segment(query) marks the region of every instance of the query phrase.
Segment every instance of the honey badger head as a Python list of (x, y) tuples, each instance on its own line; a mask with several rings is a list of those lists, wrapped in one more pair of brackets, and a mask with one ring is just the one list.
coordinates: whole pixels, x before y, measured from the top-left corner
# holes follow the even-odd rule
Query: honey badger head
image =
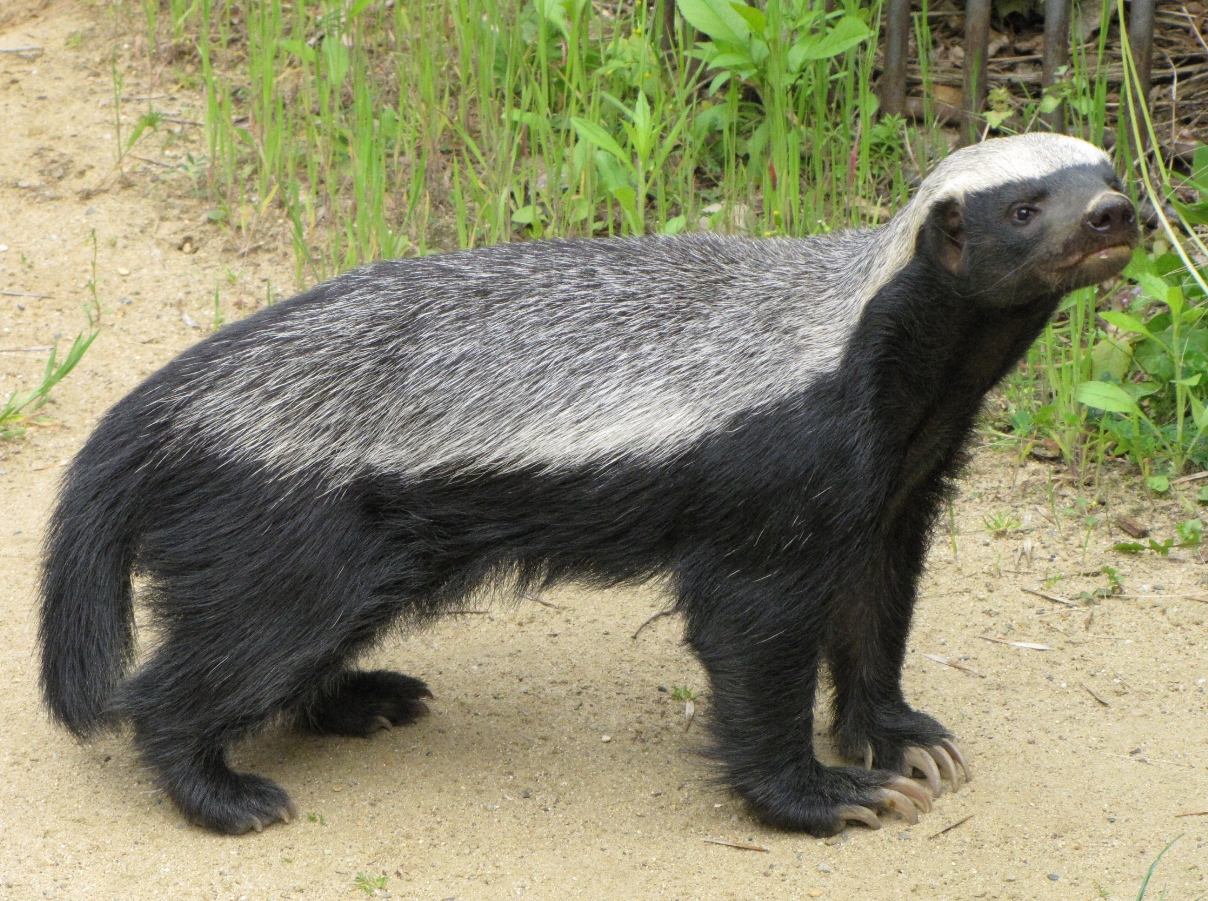
[(1105, 154), (1086, 142), (1061, 135), (1037, 134), (991, 141), (962, 150), (941, 162), (912, 202), (910, 212), (919, 223), (917, 252), (932, 257), (959, 282), (961, 293), (998, 308), (1027, 303), (1041, 296), (1059, 294), (1097, 283), (1118, 273), (1126, 265), (1139, 238), (1135, 212)]

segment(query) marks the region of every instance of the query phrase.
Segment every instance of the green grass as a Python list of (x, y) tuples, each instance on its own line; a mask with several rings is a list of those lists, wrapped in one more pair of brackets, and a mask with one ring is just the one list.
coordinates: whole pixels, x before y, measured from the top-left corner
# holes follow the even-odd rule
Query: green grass
[[(196, 47), (196, 83), (204, 89), (206, 153), (185, 166), (212, 200), (211, 219), (245, 247), (277, 238), (284, 218), (300, 284), (311, 283), (368, 260), (532, 238), (679, 232), (704, 221), (721, 230), (794, 235), (880, 224), (907, 199), (911, 174), (925, 171), (946, 148), (939, 128), (878, 115), (871, 82), (880, 6), (840, 0), (828, 14), (821, 0), (775, 0), (755, 7), (723, 0), (680, 0), (674, 34), (664, 35), (661, 7), (639, 2), (602, 11), (587, 0), (459, 0), (445, 4), (400, 0), (391, 5), (359, 0), (142, 0), (143, 23), (153, 48), (183, 41)], [(1208, 291), (1191, 258), (1204, 244), (1164, 221), (1158, 248), (1135, 259), (1128, 282), (1075, 292), (1006, 386), (1008, 414), (991, 427), (1025, 447), (1037, 439), (1056, 445), (1077, 476), (1092, 478), (1111, 460), (1128, 459), (1153, 479), (1208, 465), (1208, 333), (1201, 318)], [(1106, 71), (1107, 35), (1103, 30), (1091, 44), (1076, 48), (1067, 76), (1043, 95), (994, 93), (986, 130), (1031, 129), (1059, 100), (1066, 103), (1068, 129), (1101, 143), (1114, 88), (1094, 73)], [(1172, 196), (1172, 172), (1133, 157), (1128, 133), (1120, 142), (1119, 162), (1155, 205)], [(1202, 202), (1176, 207), (1187, 222), (1208, 225), (1208, 153), (1206, 148), (1191, 178)], [(119, 162), (157, 122), (149, 108), (130, 134), (118, 137)], [(915, 17), (924, 86), (932, 78), (928, 37)], [(1126, 115), (1121, 122), (1138, 133), (1153, 128), (1144, 116)], [(1123, 111), (1133, 111), (1133, 73), (1126, 67)]]

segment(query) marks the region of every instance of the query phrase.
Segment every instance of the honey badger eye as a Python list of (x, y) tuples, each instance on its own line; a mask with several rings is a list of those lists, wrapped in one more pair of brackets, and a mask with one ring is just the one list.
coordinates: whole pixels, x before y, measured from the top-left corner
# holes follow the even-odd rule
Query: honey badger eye
[(1022, 225), (1030, 223), (1041, 212), (1036, 206), (1029, 204), (1018, 204), (1011, 207), (1009, 214), (1010, 218), (1013, 223)]

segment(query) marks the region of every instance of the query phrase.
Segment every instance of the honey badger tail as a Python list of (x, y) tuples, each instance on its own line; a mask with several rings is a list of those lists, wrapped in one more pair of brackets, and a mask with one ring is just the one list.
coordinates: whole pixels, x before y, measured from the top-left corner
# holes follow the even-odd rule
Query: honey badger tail
[(139, 483), (146, 443), (136, 429), (120, 429), (113, 411), (78, 455), (64, 479), (58, 503), (48, 527), (42, 576), (40, 621), (41, 683), (44, 697), (53, 718), (80, 738), (102, 726), (116, 684), (124, 672), (133, 650), (133, 613), (131, 575), (139, 536), (138, 514), (148, 496), (131, 488)]

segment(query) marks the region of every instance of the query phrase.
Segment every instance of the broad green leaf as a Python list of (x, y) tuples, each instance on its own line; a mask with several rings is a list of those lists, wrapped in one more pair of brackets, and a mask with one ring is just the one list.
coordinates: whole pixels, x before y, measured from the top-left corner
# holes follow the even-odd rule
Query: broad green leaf
[(602, 150), (610, 154), (619, 161), (628, 164), (628, 155), (608, 132), (597, 124), (578, 117), (572, 117), (571, 121), (573, 126), (580, 137), (594, 144)]
[(1122, 312), (1109, 310), (1099, 314), (1103, 320), (1124, 331), (1141, 334), (1147, 337), (1153, 337), (1146, 325), (1136, 318)]
[(535, 205), (529, 204), (516, 210), (511, 217), (512, 222), (519, 224), (525, 224), (530, 225), (539, 218), (539, 214)]
[(1092, 374), (1095, 379), (1106, 373), (1111, 375), (1117, 381), (1122, 380), (1127, 372), (1132, 358), (1129, 346), (1117, 340), (1107, 338), (1097, 342), (1092, 349), (1091, 355), (1092, 363)]
[(1088, 381), (1077, 385), (1074, 398), (1084, 405), (1110, 412), (1140, 415), (1141, 411), (1133, 399), (1118, 385), (1100, 381)]
[(337, 89), (343, 82), (350, 65), (350, 59), (348, 50), (338, 38), (328, 37), (321, 43), (321, 51), (325, 62), (329, 80)]
[(738, 45), (746, 44), (752, 30), (745, 19), (734, 7), (730, 0), (677, 0), (676, 5), (680, 13), (693, 27), (715, 39)]
[(735, 12), (736, 12), (745, 19), (752, 32), (762, 35), (766, 29), (767, 21), (765, 13), (761, 10), (738, 2), (732, 2), (731, 5)]
[(1196, 146), (1193, 155), (1193, 169), (1192, 180), (1201, 187), (1201, 190), (1208, 190), (1208, 144), (1201, 143)]
[(629, 177), (626, 171), (622, 168), (622, 164), (613, 156), (603, 151), (597, 151), (594, 155), (596, 164), (601, 180), (606, 188), (612, 193), (630, 185)]
[(1194, 204), (1187, 204), (1171, 199), (1171, 203), (1182, 218), (1192, 225), (1208, 225), (1208, 203), (1202, 202)]
[(822, 35), (810, 33), (802, 35), (789, 51), (787, 60), (791, 71), (797, 71), (805, 61), (827, 59), (841, 54), (863, 42), (871, 35), (871, 31), (863, 21), (855, 16), (844, 16), (830, 29)]
[[(1169, 477), (1159, 475), (1157, 476), (1151, 476), (1146, 479), (1146, 483), (1150, 489), (1158, 493), (1164, 493), (1169, 491), (1170, 485)], [(1151, 538), (1151, 545), (1154, 543)]]
[(1198, 433), (1203, 433), (1208, 427), (1208, 409), (1200, 399), (1193, 393), (1189, 393), (1188, 397), (1190, 401), (1191, 407), (1192, 418)]
[(687, 223), (687, 217), (681, 214), (667, 221), (664, 225), (662, 233), (666, 235), (675, 235), (681, 232), (685, 227)]
[(1147, 272), (1139, 272), (1135, 277), (1146, 296), (1161, 303), (1167, 303), (1169, 291), (1171, 287), (1168, 283), (1155, 273)]
[(308, 62), (313, 62), (315, 59), (315, 50), (303, 40), (279, 40), (279, 46), (283, 49), (293, 54), (302, 60)]
[(757, 65), (751, 54), (741, 48), (733, 52), (718, 53), (711, 61), (711, 65), (731, 70), (741, 75), (747, 77), (756, 70)]

